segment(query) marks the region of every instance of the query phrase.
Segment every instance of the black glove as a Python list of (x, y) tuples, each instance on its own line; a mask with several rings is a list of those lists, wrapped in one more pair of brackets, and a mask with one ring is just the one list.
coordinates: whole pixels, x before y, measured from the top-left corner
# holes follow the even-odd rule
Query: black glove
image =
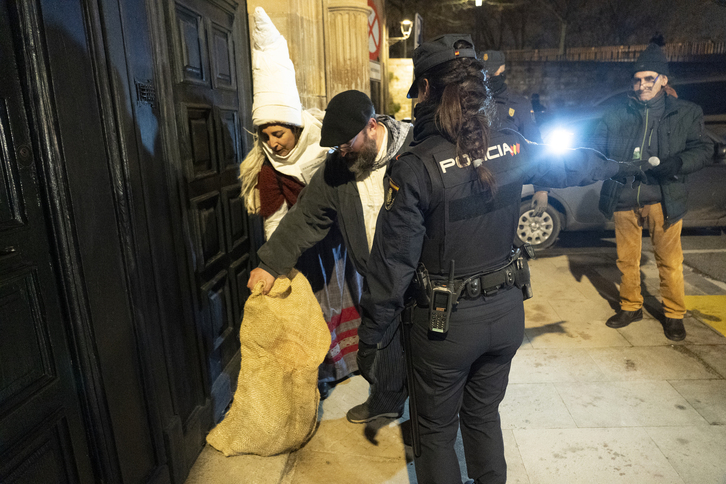
[(373, 367), (377, 352), (377, 345), (370, 345), (360, 340), (359, 339), (358, 350), (356, 357), (358, 368), (362, 376), (371, 384), (375, 384), (376, 380), (373, 374)]
[(659, 165), (650, 169), (649, 173), (657, 179), (661, 181), (673, 178), (679, 173), (683, 163), (679, 156), (674, 156), (661, 161)]
[[(634, 176), (635, 178), (634, 184), (645, 183), (647, 180), (647, 175), (642, 171), (643, 162), (619, 162), (619, 169), (616, 175), (612, 176), (612, 179), (620, 181), (624, 184), (625, 179), (630, 176)], [(645, 161), (645, 166), (650, 166)]]

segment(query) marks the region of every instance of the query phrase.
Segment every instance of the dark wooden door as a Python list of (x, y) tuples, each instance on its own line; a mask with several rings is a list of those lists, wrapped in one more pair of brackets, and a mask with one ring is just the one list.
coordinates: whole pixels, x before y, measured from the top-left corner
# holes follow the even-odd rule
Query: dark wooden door
[(0, 0), (0, 184), (0, 483), (61, 483), (94, 482), (89, 454), (68, 341), (69, 325), (61, 302), (56, 271), (43, 198), (39, 184), (40, 177), (25, 111), (26, 107), (21, 89), (16, 53), (20, 52), (13, 38), (7, 1)]
[(247, 35), (246, 16), (242, 7), (233, 2), (196, 0), (179, 0), (174, 5), (167, 39), (172, 60), (173, 93), (179, 157), (178, 166), (179, 198), (188, 253), (186, 268), (191, 282), (189, 298), (192, 302), (198, 333), (201, 337), (207, 383), (210, 388), (215, 422), (219, 420), (232, 395), (232, 383), (238, 368), (238, 333), (243, 305), (247, 295), (246, 283), (249, 271), (251, 244), (246, 213), (241, 199), (238, 172), (241, 153), (246, 152), (240, 126), (241, 93), (247, 86), (248, 78), (239, 75), (238, 57), (247, 55), (246, 45), (238, 45)]

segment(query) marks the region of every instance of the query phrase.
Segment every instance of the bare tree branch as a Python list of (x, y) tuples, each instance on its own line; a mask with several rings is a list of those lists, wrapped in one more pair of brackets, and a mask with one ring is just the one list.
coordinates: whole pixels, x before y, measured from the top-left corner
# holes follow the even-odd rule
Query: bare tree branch
[(545, 0), (536, 0), (539, 4), (543, 6), (547, 9), (553, 14), (563, 23), (564, 19), (560, 13), (548, 2)]

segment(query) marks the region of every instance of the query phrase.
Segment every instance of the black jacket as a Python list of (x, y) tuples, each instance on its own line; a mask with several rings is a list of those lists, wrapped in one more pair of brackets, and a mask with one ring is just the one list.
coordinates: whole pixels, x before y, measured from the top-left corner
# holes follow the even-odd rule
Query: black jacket
[[(648, 177), (648, 185), (659, 184), (666, 221), (672, 224), (683, 217), (687, 210), (687, 188), (685, 182), (685, 175), (695, 172), (703, 167), (713, 152), (712, 142), (705, 135), (702, 109), (696, 104), (666, 95), (664, 113), (657, 126), (657, 156), (662, 160), (677, 156), (682, 160), (682, 168), (675, 178), (664, 181), (660, 181), (651, 176)], [(620, 161), (632, 160), (635, 148), (640, 146), (644, 133), (644, 120), (637, 102), (630, 98), (627, 103), (616, 107), (606, 113), (593, 134), (590, 145), (612, 159)], [(600, 204), (601, 210), (607, 218), (611, 218), (615, 203), (612, 199), (621, 196), (617, 182), (608, 180), (602, 187)], [(608, 211), (602, 207), (612, 207)]]
[(495, 103), (496, 113), (494, 126), (496, 129), (507, 128), (511, 128), (520, 133), (528, 140), (537, 143), (542, 143), (540, 131), (535, 122), (533, 113), (530, 102), (522, 96), (509, 92), (507, 85), (493, 94), (493, 102)]
[[(348, 252), (358, 272), (365, 276), (369, 252), (362, 206), (354, 175), (350, 172), (345, 162), (337, 152), (332, 152), (327, 158), (324, 165), (313, 176), (309, 184), (301, 191), (297, 202), (283, 218), (276, 230), (269, 239), (258, 251), (260, 267), (274, 276), (285, 275), (294, 267), (302, 253), (325, 237), (336, 219)], [(412, 140), (412, 130), (410, 124), (399, 122), (387, 116), (378, 116), (378, 121), (383, 123), (389, 130), (388, 144), (389, 148), (395, 144), (393, 133), (406, 137), (399, 152), (403, 151)], [(396, 123), (398, 129), (392, 129), (391, 123)]]
[[(573, 150), (559, 156), (549, 153), (546, 146), (527, 143), (519, 134), (506, 130), (491, 133), (486, 165), (494, 175), (497, 185), (496, 196), (487, 202), (481, 189), (473, 166), (458, 166), (451, 157), (454, 152), (454, 146), (439, 135), (428, 135), (419, 140), (418, 134), (431, 131), (417, 125), (414, 152), (404, 153), (391, 163), (389, 170), (387, 202), (379, 215), (372, 251), (368, 261), (367, 288), (362, 299), (363, 319), (358, 335), (367, 344), (376, 344), (404, 307), (404, 295), (410, 284), (419, 261), (425, 259), (433, 276), (441, 276), (448, 272), (448, 258), (456, 259), (455, 277), (462, 278), (477, 272), (501, 266), (509, 256), (518, 220), (522, 185), (528, 183), (551, 187), (585, 185), (614, 176), (618, 169), (616, 163), (607, 161), (593, 150)], [(431, 180), (434, 173), (442, 180)]]

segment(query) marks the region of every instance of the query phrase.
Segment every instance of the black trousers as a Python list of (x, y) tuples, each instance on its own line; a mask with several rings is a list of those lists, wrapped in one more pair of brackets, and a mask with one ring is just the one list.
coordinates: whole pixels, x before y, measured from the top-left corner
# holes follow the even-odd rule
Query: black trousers
[(417, 313), (411, 334), (416, 393), (419, 417), (418, 422), (421, 438), (421, 455), (414, 462), (419, 484), (461, 484), (461, 473), (454, 447), (458, 428), (460, 423), (465, 452), (468, 476), (480, 484), (506, 483), (506, 463), (498, 407), (505, 394), (512, 359), (522, 342), (524, 330), (524, 312), (522, 294), (519, 289), (513, 288), (488, 298), (482, 298), (472, 301), (462, 300), (452, 314), (449, 331), (444, 337), (429, 333), (421, 314)]

